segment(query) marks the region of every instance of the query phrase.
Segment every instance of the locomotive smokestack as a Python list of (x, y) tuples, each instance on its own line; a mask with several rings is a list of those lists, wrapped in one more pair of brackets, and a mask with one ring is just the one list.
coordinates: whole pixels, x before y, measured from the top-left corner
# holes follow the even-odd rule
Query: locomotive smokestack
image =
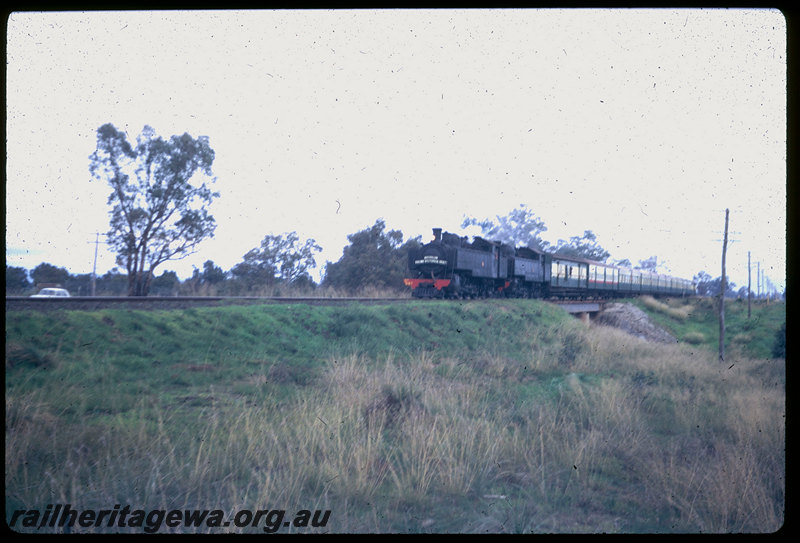
[(434, 241), (436, 242), (440, 242), (441, 241), (441, 237), (442, 229), (440, 228), (433, 228)]

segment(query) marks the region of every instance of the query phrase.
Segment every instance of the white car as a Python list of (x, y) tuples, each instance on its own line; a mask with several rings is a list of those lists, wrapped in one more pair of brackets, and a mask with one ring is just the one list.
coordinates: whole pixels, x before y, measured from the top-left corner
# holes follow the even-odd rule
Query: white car
[(58, 288), (43, 288), (39, 293), (31, 296), (31, 297), (36, 298), (64, 297), (70, 297), (69, 293), (66, 289)]

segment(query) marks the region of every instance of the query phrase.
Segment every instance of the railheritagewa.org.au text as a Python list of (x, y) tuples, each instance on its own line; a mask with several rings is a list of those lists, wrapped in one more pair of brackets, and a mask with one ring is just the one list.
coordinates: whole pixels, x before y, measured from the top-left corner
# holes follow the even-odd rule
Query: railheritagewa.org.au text
[(202, 510), (198, 509), (159, 509), (143, 510), (117, 504), (111, 509), (75, 509), (69, 504), (48, 504), (45, 509), (16, 509), (7, 520), (11, 530), (26, 531), (30, 530), (75, 532), (84, 529), (91, 531), (98, 529), (140, 529), (146, 533), (155, 533), (166, 529), (170, 531), (194, 530), (206, 528), (226, 531), (232, 529), (259, 528), (266, 533), (274, 533), (280, 530), (295, 531), (311, 528), (325, 528), (331, 515), (331, 510), (299, 510), (292, 515), (281, 509), (260, 509), (256, 510), (242, 509), (230, 515), (219, 509)]

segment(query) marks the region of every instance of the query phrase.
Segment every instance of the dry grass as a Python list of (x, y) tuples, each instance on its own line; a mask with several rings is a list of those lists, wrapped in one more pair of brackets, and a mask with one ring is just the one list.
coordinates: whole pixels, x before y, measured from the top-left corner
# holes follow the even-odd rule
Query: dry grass
[(648, 295), (640, 296), (640, 299), (645, 306), (649, 308), (680, 320), (685, 320), (691, 315), (695, 308), (692, 304), (688, 304), (679, 306), (675, 304), (681, 303), (681, 299), (673, 299), (670, 301), (673, 305), (663, 303)]
[(712, 354), (680, 346), (653, 345), (611, 329), (584, 328), (577, 324), (530, 330), (528, 358), (518, 361), (483, 352), (470, 359), (455, 359), (424, 351), (411, 361), (388, 356), (375, 360), (356, 354), (330, 360), (320, 380), (296, 399), (282, 403), (267, 398), (230, 408), (214, 401), (200, 412), (195, 426), (178, 426), (170, 412), (153, 417), (156, 406), (140, 405), (134, 417), (89, 424), (69, 424), (38, 394), (6, 397), (6, 490), (12, 506), (41, 507), (54, 502), (98, 508), (121, 502), (144, 508), (220, 508), (231, 514), (241, 508), (332, 509), (328, 532), (440, 531), (445, 532), (589, 532), (593, 531), (772, 532), (783, 524), (785, 445), (783, 384), (763, 376), (763, 367), (746, 358), (728, 359), (723, 367)]
[(699, 332), (687, 332), (683, 337), (683, 341), (690, 344), (694, 345), (698, 345), (703, 344), (706, 340), (706, 336)]

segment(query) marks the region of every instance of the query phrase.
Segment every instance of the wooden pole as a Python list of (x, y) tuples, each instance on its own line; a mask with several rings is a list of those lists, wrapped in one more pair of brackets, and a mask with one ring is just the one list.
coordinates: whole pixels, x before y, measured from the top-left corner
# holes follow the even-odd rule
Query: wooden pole
[(98, 252), (99, 238), (99, 232), (96, 233), (95, 248), (94, 263), (93, 267), (91, 287), (91, 296), (95, 296), (96, 290), (96, 265)]
[(748, 319), (752, 318), (751, 317), (751, 300), (752, 296), (751, 287), (751, 264), (750, 251), (748, 251)]
[(757, 265), (757, 299), (759, 299), (760, 301), (761, 295), (761, 277), (760, 262), (758, 262)]
[(723, 243), (722, 258), (720, 290), (719, 311), (719, 358), (720, 362), (724, 362), (724, 337), (725, 333), (724, 310), (724, 298), (727, 285), (726, 284), (726, 266), (725, 266), (727, 242), (728, 236), (728, 229), (729, 209), (726, 209), (725, 214), (725, 226)]

